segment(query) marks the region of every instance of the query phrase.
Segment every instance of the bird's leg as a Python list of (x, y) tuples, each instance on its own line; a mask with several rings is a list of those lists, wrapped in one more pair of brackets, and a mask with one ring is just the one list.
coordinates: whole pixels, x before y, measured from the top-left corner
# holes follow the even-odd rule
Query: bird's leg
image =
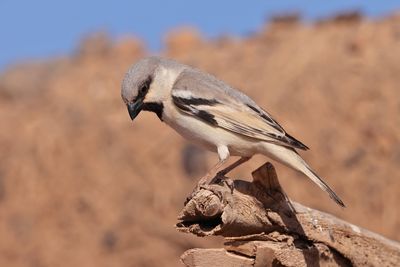
[(200, 186), (204, 185), (209, 184), (214, 177), (216, 177), (216, 175), (218, 171), (223, 165), (226, 161), (226, 159), (222, 160), (221, 160), (210, 169), (205, 176), (202, 177), (198, 183), (198, 186)]
[(207, 174), (200, 179), (196, 187), (190, 196), (186, 200), (185, 204), (196, 194), (197, 190), (202, 189), (200, 188), (212, 190), (209, 185), (214, 182), (220, 177), (222, 177), (224, 181), (229, 187), (233, 192), (233, 183), (228, 182), (223, 175), (224, 175), (233, 169), (249, 159), (249, 158), (244, 157), (240, 159), (226, 168), (219, 172), (218, 171), (225, 163), (228, 159), (230, 155), (229, 150), (227, 146), (222, 145), (217, 147), (218, 154), (220, 159), (218, 163), (211, 168), (207, 173)]
[(222, 177), (224, 176), (237, 167), (251, 159), (251, 157), (242, 157), (236, 161), (222, 170), (217, 173), (217, 176), (221, 176)]
[(201, 178), (191, 194), (190, 195), (186, 200), (184, 204), (185, 205), (192, 199), (199, 189), (209, 189), (208, 186), (209, 185), (211, 180), (215, 177), (217, 172), (225, 162), (226, 162), (227, 158), (223, 159), (219, 159), (221, 160), (209, 170), (206, 175)]
[(233, 193), (234, 186), (233, 181), (226, 177), (224, 176), (228, 173), (237, 167), (244, 163), (248, 161), (251, 157), (242, 157), (236, 161), (222, 170), (217, 173), (217, 174), (210, 183), (212, 183), (211, 184), (216, 182), (220, 179), (230, 188), (232, 193)]
[(204, 177), (201, 178), (198, 184), (198, 186), (209, 184), (213, 177), (214, 178), (215, 177), (218, 171), (228, 159), (230, 155), (229, 152), (228, 147), (226, 146), (218, 146), (217, 149), (218, 154), (220, 159), (218, 163), (211, 168)]

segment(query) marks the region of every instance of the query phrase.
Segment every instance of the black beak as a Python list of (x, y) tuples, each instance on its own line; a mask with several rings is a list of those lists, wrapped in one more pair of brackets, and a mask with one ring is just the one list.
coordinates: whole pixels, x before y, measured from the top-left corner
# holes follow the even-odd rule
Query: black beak
[(136, 102), (127, 104), (127, 106), (130, 117), (132, 120), (133, 121), (141, 111), (143, 107), (143, 99), (138, 99)]

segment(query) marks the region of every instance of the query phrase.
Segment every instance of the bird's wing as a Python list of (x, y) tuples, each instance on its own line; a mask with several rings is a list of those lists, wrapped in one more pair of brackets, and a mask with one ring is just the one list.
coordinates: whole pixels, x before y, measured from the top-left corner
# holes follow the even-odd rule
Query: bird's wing
[(194, 70), (190, 71), (185, 71), (180, 75), (175, 83), (171, 93), (174, 104), (180, 111), (188, 115), (197, 117), (205, 122), (214, 126), (223, 128), (230, 131), (247, 137), (300, 149), (306, 150), (309, 148), (286, 133), (282, 127), (265, 111), (259, 107), (254, 101), (242, 93), (231, 88), (214, 77)]

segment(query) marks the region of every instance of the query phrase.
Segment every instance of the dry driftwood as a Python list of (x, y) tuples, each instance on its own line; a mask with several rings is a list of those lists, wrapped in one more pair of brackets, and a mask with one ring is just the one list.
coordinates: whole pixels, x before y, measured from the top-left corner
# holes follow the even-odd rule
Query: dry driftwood
[(178, 230), (200, 236), (221, 235), (225, 237), (225, 248), (211, 249), (192, 249), (185, 252), (181, 257), (182, 262), (188, 267), (219, 266), (392, 266), (400, 266), (400, 244), (337, 218), (329, 214), (314, 210), (288, 200), (278, 181), (276, 173), (272, 164), (266, 163), (252, 173), (253, 177), (253, 182), (237, 180), (233, 182), (233, 189), (224, 182), (210, 185), (205, 188), (197, 189), (187, 203), (179, 216)]

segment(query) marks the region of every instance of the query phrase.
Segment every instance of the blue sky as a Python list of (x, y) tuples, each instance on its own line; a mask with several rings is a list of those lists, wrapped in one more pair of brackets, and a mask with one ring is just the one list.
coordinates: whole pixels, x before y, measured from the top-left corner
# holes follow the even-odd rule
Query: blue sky
[(400, 0), (366, 0), (362, 1), (348, 0), (318, 1), (312, 0), (282, 1), (274, 0), (252, 1), (240, 1), (204, 0), (200, 1), (166, 0), (127, 1), (122, 0), (106, 1), (82, 0), (57, 1), (51, 0), (0, 0), (0, 70), (10, 63), (31, 59), (45, 58), (51, 56), (68, 54), (76, 47), (81, 37), (88, 33), (101, 30), (106, 30), (114, 37), (131, 34), (143, 39), (152, 50), (159, 50), (162, 45), (162, 38), (166, 32), (179, 26), (186, 25), (195, 27), (206, 36), (213, 37), (227, 33), (242, 36), (258, 30), (270, 15), (298, 11), (306, 21), (312, 20), (330, 15), (340, 11), (356, 9), (371, 17), (377, 17), (400, 9)]

